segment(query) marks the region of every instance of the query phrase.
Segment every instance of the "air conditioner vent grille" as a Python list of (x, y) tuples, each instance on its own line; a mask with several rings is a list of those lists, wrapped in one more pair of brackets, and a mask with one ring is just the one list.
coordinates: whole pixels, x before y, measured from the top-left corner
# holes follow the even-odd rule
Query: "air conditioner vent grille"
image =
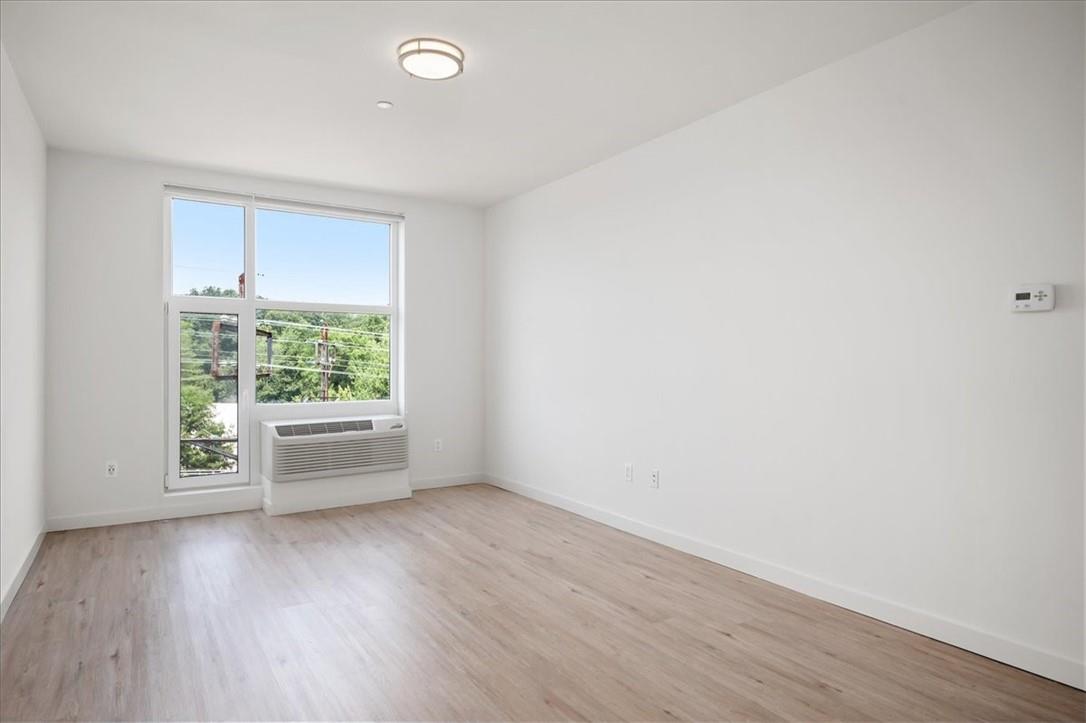
[(312, 476), (334, 470), (342, 474), (353, 472), (371, 471), (406, 468), (408, 463), (408, 448), (406, 433), (389, 437), (318, 441), (289, 446), (277, 445), (274, 450), (275, 477), (288, 479), (294, 476)]
[(304, 480), (361, 475), (372, 473), (408, 469), (408, 432), (405, 418), (394, 415), (379, 415), (371, 418), (339, 418), (266, 421), (262, 423), (261, 474), (270, 482), (292, 482)]
[(276, 431), (280, 437), (291, 437), (310, 436), (359, 431), (373, 431), (373, 425), (372, 420), (366, 419), (356, 419), (354, 420), (337, 420), (324, 422), (276, 425)]

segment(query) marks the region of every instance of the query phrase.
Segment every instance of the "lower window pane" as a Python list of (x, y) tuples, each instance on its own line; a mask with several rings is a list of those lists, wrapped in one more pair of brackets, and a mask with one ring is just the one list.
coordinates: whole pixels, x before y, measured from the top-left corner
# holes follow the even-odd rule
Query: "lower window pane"
[(390, 382), (389, 332), (391, 319), (388, 315), (310, 312), (275, 310), (256, 310), (256, 399), (258, 403), (281, 403), (389, 400)]
[(238, 471), (238, 317), (233, 315), (182, 312), (180, 316), (180, 477), (234, 473)]

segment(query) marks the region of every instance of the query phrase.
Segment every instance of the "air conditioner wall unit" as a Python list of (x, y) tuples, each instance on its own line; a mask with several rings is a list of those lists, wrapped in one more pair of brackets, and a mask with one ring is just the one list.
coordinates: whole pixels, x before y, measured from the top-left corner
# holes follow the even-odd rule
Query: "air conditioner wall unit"
[(369, 418), (266, 421), (262, 423), (261, 466), (263, 475), (272, 482), (287, 482), (408, 468), (408, 440), (406, 422), (400, 416), (379, 416)]
[(412, 497), (408, 469), (408, 433), (404, 417), (386, 415), (363, 418), (343, 418), (267, 421), (261, 422), (261, 474), (264, 493), (263, 507), (269, 516)]

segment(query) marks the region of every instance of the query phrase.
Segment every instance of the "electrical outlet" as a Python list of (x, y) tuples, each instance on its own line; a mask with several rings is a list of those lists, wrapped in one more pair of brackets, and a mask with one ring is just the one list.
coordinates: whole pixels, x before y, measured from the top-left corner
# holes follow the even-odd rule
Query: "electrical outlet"
[(632, 482), (634, 478), (633, 463), (625, 463), (625, 482)]
[(110, 478), (116, 478), (118, 475), (118, 468), (119, 470), (118, 462), (113, 460), (105, 462), (105, 477)]
[(434, 452), (443, 452), (443, 443), (442, 439), (438, 438), (434, 440)]
[(650, 474), (649, 487), (653, 489), (658, 489), (660, 485), (660, 471), (657, 469), (653, 469)]

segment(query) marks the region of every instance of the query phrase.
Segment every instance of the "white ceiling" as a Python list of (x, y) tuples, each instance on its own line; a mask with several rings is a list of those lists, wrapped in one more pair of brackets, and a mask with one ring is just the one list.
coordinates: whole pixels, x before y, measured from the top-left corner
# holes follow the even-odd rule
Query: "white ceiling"
[[(0, 26), (3, 42), (49, 143), (53, 146), (488, 205), (560, 177), (960, 7), (962, 2), (890, 2), (869, 2), (207, 2), (2, 2)], [(466, 52), (465, 75), (447, 82), (410, 79), (397, 65), (394, 50), (400, 41), (417, 35), (442, 37), (458, 43)], [(395, 102), (395, 110), (379, 111), (374, 103), (382, 98)]]

